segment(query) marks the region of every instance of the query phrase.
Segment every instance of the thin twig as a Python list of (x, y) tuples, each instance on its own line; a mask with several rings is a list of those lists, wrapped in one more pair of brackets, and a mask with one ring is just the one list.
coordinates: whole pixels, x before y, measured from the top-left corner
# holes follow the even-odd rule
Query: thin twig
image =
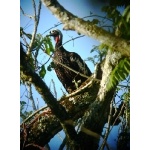
[(120, 112), (114, 121), (111, 128), (109, 132), (111, 132), (112, 129), (117, 120), (122, 112), (125, 104), (123, 102), (123, 104), (121, 108)]
[[(86, 76), (86, 75), (79, 72), (65, 65), (60, 62), (59, 62), (55, 59), (53, 58), (54, 61), (59, 64), (73, 72), (83, 77), (87, 78), (87, 79), (91, 77), (92, 76)], [(94, 78), (94, 80), (100, 82), (101, 80)]]
[(33, 98), (32, 92), (31, 83), (28, 83), (27, 86), (28, 86), (29, 98), (32, 104), (32, 107), (35, 112), (36, 109), (35, 102)]
[(57, 99), (57, 95), (55, 83), (53, 79), (51, 79), (51, 81), (53, 85), (55, 98)]
[(25, 90), (21, 96), (20, 97), (21, 99), (27, 90), (26, 88)]
[[(101, 16), (97, 15), (89, 15), (91, 16), (86, 16), (82, 18), (82, 19), (90, 17), (98, 17), (109, 20), (109, 21), (113, 21), (112, 20), (106, 17)], [(48, 29), (44, 32), (43, 31), (42, 35), (46, 33), (48, 31), (52, 29), (57, 27), (58, 26), (64, 24), (62, 23), (57, 23), (59, 24), (53, 25), (55, 26)], [(106, 26), (109, 27), (111, 26)]]
[(107, 140), (108, 136), (110, 132), (109, 133), (110, 127), (110, 125), (112, 117), (112, 111), (113, 103), (114, 95), (113, 98), (110, 104), (110, 112), (108, 118), (108, 126), (106, 130), (105, 134), (102, 145), (101, 144), (100, 150), (103, 150)]
[[(22, 38), (26, 45), (25, 45), (28, 49), (29, 45), (30, 44), (28, 44), (24, 35), (22, 35)], [(23, 43), (23, 45), (24, 45), (24, 44)]]
[(35, 71), (38, 71), (43, 65), (47, 64), (52, 57), (53, 54), (51, 54), (47, 61), (43, 64), (39, 62), (38, 63), (42, 66), (38, 66)]
[(30, 119), (38, 113), (43, 110), (49, 107), (47, 106), (45, 106), (41, 108), (33, 113), (27, 118), (22, 122), (20, 126), (22, 126), (24, 124)]
[[(60, 62), (59, 62), (53, 58), (54, 61), (59, 64), (68, 69), (77, 74), (83, 76), (81, 77), (89, 78), (89, 76), (87, 76), (75, 70), (74, 70), (71, 68), (65, 65)], [(71, 41), (79, 38), (84, 37), (84, 35), (83, 35), (81, 36), (80, 36), (73, 38), (62, 44), (59, 48), (66, 44), (67, 43)], [(94, 80), (98, 81), (102, 81), (100, 80), (95, 78)], [(54, 54), (50, 55), (51, 56)]]
[(59, 48), (66, 44), (67, 43), (71, 41), (75, 41), (74, 40), (85, 36), (86, 35), (82, 35), (74, 38), (72, 38), (66, 42), (62, 44)]
[(52, 29), (57, 27), (58, 26), (63, 24), (61, 23), (57, 23), (59, 24), (53, 25), (55, 26), (48, 29), (44, 32), (40, 35), (42, 35), (46, 33), (48, 31)]
[[(81, 77), (89, 78), (91, 76), (87, 76), (77, 71), (76, 71), (69, 67), (59, 62), (55, 59), (53, 58), (55, 62), (59, 64), (73, 72), (77, 74), (83, 76)], [(101, 80), (96, 79), (99, 81)]]
[(36, 17), (36, 5), (34, 0), (32, 0), (33, 7), (34, 11), (34, 17)]
[(27, 111), (29, 104), (29, 98), (28, 93), (27, 84), (25, 87), (27, 91), (27, 96), (26, 96), (28, 100), (26, 110), (24, 111)]
[(122, 85), (120, 84), (117, 86), (126, 87), (124, 88), (129, 88), (131, 86), (126, 85)]
[(20, 9), (23, 15), (29, 17), (31, 19), (35, 18), (34, 17), (25, 13), (24, 12), (21, 6), (20, 5)]
[(36, 14), (36, 10), (35, 6), (36, 8), (35, 4), (34, 0), (33, 0), (34, 14), (35, 15), (34, 18), (35, 25), (34, 26), (34, 30), (32, 34), (32, 36), (29, 47), (27, 53), (28, 56), (31, 52), (32, 47), (35, 39), (36, 34), (39, 21), (40, 17), (41, 3), (42, 5), (41, 1), (39, 1), (38, 12), (37, 16)]
[(39, 102), (37, 97), (37, 111), (39, 108)]
[(86, 16), (81, 19), (92, 17), (98, 17), (109, 20), (109, 21), (113, 21), (112, 20), (106, 17), (101, 16), (97, 15), (89, 15), (91, 16)]

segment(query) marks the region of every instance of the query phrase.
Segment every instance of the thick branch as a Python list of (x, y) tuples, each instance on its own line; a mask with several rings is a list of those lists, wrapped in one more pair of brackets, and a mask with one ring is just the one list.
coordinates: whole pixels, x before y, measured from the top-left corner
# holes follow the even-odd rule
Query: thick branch
[[(71, 94), (61, 98), (61, 101), (56, 101), (54, 97), (52, 96), (47, 87), (41, 79), (34, 79), (36, 75), (31, 70), (28, 65), (27, 61), (25, 61), (26, 58), (24, 53), (21, 50), (21, 74), (23, 71), (23, 75), (20, 77), (25, 79), (25, 78), (34, 84), (37, 89), (43, 97), (43, 98), (49, 106), (51, 109), (48, 108), (42, 109), (31, 116), (27, 119), (25, 121), (21, 126), (21, 148), (23, 144), (25, 141), (25, 145), (32, 143), (38, 144), (40, 146), (44, 146), (53, 136), (59, 132), (62, 128), (59, 121), (55, 116), (55, 111), (57, 111), (56, 114), (59, 117), (63, 117), (65, 113), (59, 109), (61, 105), (62, 106), (63, 106), (67, 112), (68, 112), (70, 117), (72, 120), (76, 120), (81, 117), (82, 117), (85, 111), (88, 107), (96, 98), (96, 96), (98, 92), (99, 86), (99, 82), (92, 80), (89, 78), (78, 90)], [(99, 65), (96, 70), (98, 72), (94, 74), (101, 74), (100, 68)], [(57, 103), (58, 102), (59, 104), (53, 104), (57, 106), (59, 108), (55, 108), (52, 103)], [(69, 120), (65, 120), (66, 123), (70, 123)], [(49, 94), (46, 97), (45, 94)], [(24, 70), (24, 67), (28, 67), (26, 68)], [(24, 75), (27, 74), (27, 77)], [(98, 77), (98, 75), (94, 76)]]
[(51, 110), (59, 120), (66, 134), (66, 135), (72, 144), (73, 145), (75, 146), (77, 144), (76, 137), (76, 132), (73, 126), (69, 123), (66, 121), (70, 120), (70, 117), (63, 106), (58, 103), (58, 102), (53, 96), (50, 92), (50, 91), (47, 86), (44, 82), (32, 69), (28, 62), (28, 58), (24, 51), (23, 50), (22, 45), (20, 48), (20, 60), (21, 78), (26, 81), (30, 81), (35, 87), (36, 89), (43, 98), (43, 99), (51, 109)]
[[(36, 112), (27, 119), (21, 124), (21, 143), (25, 142), (24, 135), (25, 130), (28, 134), (29, 133), (26, 139), (26, 144), (31, 143), (35, 143), (41, 146), (43, 146), (55, 135), (61, 130), (62, 130), (62, 128), (59, 121), (48, 107), (44, 107), (46, 108), (43, 108), (39, 111)], [(58, 101), (67, 111), (72, 120), (76, 120), (83, 116), (84, 112), (88, 109), (88, 107), (96, 98), (97, 93), (99, 88), (99, 82), (97, 82), (89, 80), (89, 82), (83, 87), (73, 94), (73, 93), (65, 97), (62, 97), (60, 101)], [(88, 83), (88, 87), (87, 85)]]
[[(103, 69), (102, 81), (101, 79), (100, 88), (98, 94), (97, 100), (92, 103), (89, 107), (88, 111), (86, 112), (85, 113), (83, 118), (81, 127), (81, 131), (79, 134), (80, 138), (82, 138), (83, 143), (88, 143), (88, 145), (86, 144), (82, 144), (84, 145), (84, 149), (86, 149), (91, 145), (90, 149), (96, 150), (98, 147), (99, 139), (101, 135), (103, 128), (105, 124), (108, 119), (109, 111), (110, 107), (110, 103), (113, 98), (115, 91), (116, 87), (114, 86), (113, 88), (109, 89), (107, 89), (107, 86), (106, 86), (109, 81), (109, 77), (114, 67), (114, 54), (115, 56), (115, 62), (117, 62), (120, 58), (121, 57), (120, 53), (116, 52), (111, 52), (113, 51), (109, 50), (108, 51), (104, 64), (102, 71)], [(112, 62), (113, 59), (113, 64)]]
[(119, 51), (121, 54), (129, 57), (130, 55), (130, 50), (129, 52), (130, 46), (129, 42), (114, 35), (99, 27), (88, 21), (84, 21), (83, 19), (79, 18), (68, 11), (57, 2), (57, 0), (42, 0), (42, 1), (49, 10), (64, 24), (64, 29), (70, 30), (74, 30), (78, 32), (79, 33), (83, 34), (100, 41), (100, 42), (105, 44), (109, 46), (112, 50), (117, 51)]
[[(38, 111), (37, 111), (23, 122), (21, 125), (21, 143), (23, 143), (24, 139), (24, 131), (26, 131), (27, 129), (28, 136), (26, 140), (26, 143), (37, 143), (41, 146), (43, 146), (55, 135), (61, 130), (62, 130), (62, 128), (59, 121), (48, 107), (45, 107)], [(58, 101), (67, 111), (72, 120), (76, 120), (81, 117), (82, 117), (85, 111), (88, 107), (96, 98), (97, 93), (99, 88), (99, 82), (97, 82), (89, 80), (88, 86), (85, 86), (85, 88), (78, 89), (78, 92), (76, 92), (65, 97), (62, 97), (60, 101)], [(38, 138), (37, 136), (38, 134)]]

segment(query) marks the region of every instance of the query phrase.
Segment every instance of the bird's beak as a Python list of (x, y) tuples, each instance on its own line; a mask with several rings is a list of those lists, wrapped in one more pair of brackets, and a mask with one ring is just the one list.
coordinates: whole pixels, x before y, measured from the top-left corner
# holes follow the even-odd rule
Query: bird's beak
[(48, 35), (45, 36), (47, 37), (52, 36), (48, 34)]
[(53, 36), (53, 35), (50, 31), (49, 36)]

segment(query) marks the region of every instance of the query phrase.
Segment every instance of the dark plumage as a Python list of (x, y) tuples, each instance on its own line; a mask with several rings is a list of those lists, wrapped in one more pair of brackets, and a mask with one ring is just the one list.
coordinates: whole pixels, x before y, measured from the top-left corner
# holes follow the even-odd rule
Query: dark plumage
[(54, 65), (54, 69), (57, 75), (57, 76), (61, 82), (68, 93), (70, 93), (75, 90), (77, 89), (76, 84), (77, 83), (79, 88), (79, 86), (88, 78), (86, 78), (79, 75), (81, 74), (77, 74), (58, 63), (59, 62), (73, 69), (74, 70), (87, 76), (89, 76), (92, 74), (90, 70), (83, 60), (82, 59), (77, 53), (73, 52), (68, 52), (67, 49), (66, 51), (62, 45), (62, 36), (63, 38), (61, 31), (57, 29), (58, 30), (54, 30), (50, 31), (50, 36), (53, 36), (56, 43), (55, 45), (55, 49), (53, 59)]

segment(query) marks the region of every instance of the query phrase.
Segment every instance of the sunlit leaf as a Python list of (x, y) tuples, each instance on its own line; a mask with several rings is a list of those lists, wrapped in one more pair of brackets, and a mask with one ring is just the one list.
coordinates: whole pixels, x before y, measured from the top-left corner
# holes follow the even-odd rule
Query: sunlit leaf
[(129, 63), (129, 59), (127, 58), (123, 58), (125, 59), (120, 60), (117, 66), (115, 67), (110, 76), (109, 81), (107, 85), (107, 87), (108, 89), (112, 87), (117, 85), (120, 81), (123, 81), (126, 77), (127, 79), (127, 77), (129, 74), (130, 70), (130, 66), (128, 65)]
[(47, 68), (48, 71), (52, 71), (52, 68), (50, 64)]
[(47, 37), (44, 37), (43, 44), (44, 42), (45, 52), (46, 54), (50, 55), (50, 53), (54, 51), (54, 50), (51, 40), (49, 36), (45, 36)]
[(46, 70), (44, 65), (42, 65), (40, 72), (39, 71), (40, 77), (44, 78), (45, 74), (46, 74)]

